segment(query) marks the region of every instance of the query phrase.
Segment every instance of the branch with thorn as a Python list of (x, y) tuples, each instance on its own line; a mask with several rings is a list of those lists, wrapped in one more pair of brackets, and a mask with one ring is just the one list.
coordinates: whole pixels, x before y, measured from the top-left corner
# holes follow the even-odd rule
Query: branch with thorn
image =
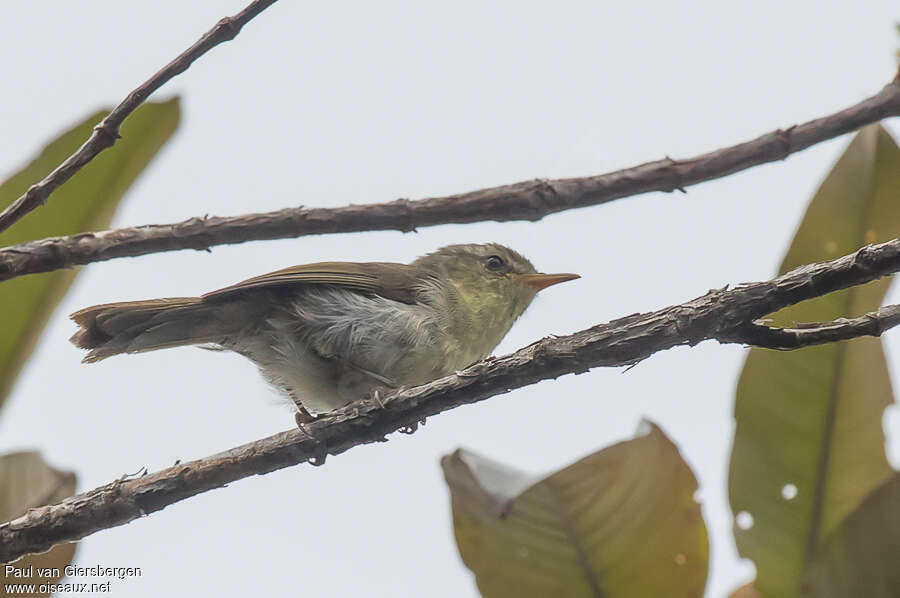
[(154, 92), (167, 82), (190, 67), (192, 63), (214, 47), (237, 36), (244, 25), (278, 0), (255, 0), (234, 16), (224, 18), (187, 49), (134, 90), (99, 123), (94, 127), (91, 135), (78, 150), (40, 181), (34, 184), (21, 196), (0, 213), (0, 234), (27, 214), (45, 203), (52, 192), (58, 188), (103, 151), (113, 146), (120, 137), (120, 128), (125, 119)]
[(900, 307), (893, 305), (859, 317), (793, 328), (765, 328), (759, 320), (779, 309), (838, 290), (862, 284), (900, 271), (900, 238), (865, 248), (835, 260), (804, 266), (772, 280), (713, 290), (688, 302), (647, 313), (632, 315), (565, 336), (547, 337), (506, 356), (485, 359), (457, 373), (417, 387), (397, 389), (376, 402), (373, 398), (362, 400), (293, 429), (203, 459), (187, 462), (147, 475), (120, 480), (67, 499), (57, 504), (33, 509), (21, 517), (0, 526), (0, 562), (9, 562), (26, 554), (45, 551), (57, 544), (75, 541), (100, 530), (124, 524), (182, 500), (240, 479), (309, 461), (321, 466), (328, 455), (337, 455), (362, 444), (384, 441), (387, 435), (405, 428), (410, 433), (423, 419), (463, 405), (472, 404), (544, 380), (601, 367), (627, 366), (640, 362), (657, 352), (681, 345), (693, 346), (705, 340), (788, 349), (864, 336), (877, 336), (900, 322)]
[(872, 97), (828, 116), (772, 132), (749, 141), (683, 160), (664, 159), (596, 176), (551, 180), (533, 180), (450, 196), (331, 208), (290, 208), (272, 212), (229, 217), (193, 218), (179, 223), (148, 225), (32, 241), (0, 250), (0, 281), (28, 274), (44, 272), (112, 259), (185, 249), (206, 250), (217, 245), (324, 234), (382, 230), (410, 231), (429, 226), (487, 221), (539, 220), (553, 213), (602, 204), (620, 198), (656, 191), (670, 192), (770, 162), (781, 160), (794, 153), (888, 117), (900, 116), (900, 81), (894, 81)]

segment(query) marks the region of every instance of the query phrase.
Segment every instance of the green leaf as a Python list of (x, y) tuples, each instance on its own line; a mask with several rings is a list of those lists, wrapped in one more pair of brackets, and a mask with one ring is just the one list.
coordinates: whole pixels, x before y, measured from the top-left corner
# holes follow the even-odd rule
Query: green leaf
[(456, 541), (464, 563), (475, 573), (478, 586), (484, 598), (564, 596), (568, 598), (593, 597), (615, 598), (656, 596), (700, 598), (703, 594), (708, 566), (708, 540), (699, 505), (693, 500), (698, 482), (675, 446), (657, 426), (650, 424), (647, 433), (597, 452), (540, 481), (462, 449), (442, 459), (442, 468), (451, 493)]
[(900, 596), (900, 473), (896, 473), (868, 496), (855, 511), (845, 519), (824, 544), (810, 565), (804, 590), (813, 598), (843, 598), (847, 597), (894, 598)]
[[(28, 509), (58, 502), (72, 495), (76, 486), (76, 478), (73, 473), (59, 471), (48, 466), (37, 452), (23, 452), (0, 456), (0, 522), (5, 522), (25, 514)], [(11, 564), (14, 569), (7, 576), (5, 566), (0, 566), (0, 596), (12, 595), (5, 592), (5, 584), (30, 584), (55, 583), (63, 576), (65, 566), (71, 563), (77, 544), (61, 544), (43, 554), (29, 555)], [(49, 593), (33, 592), (29, 596), (49, 596)], [(42, 572), (41, 568), (51, 570)]]
[[(121, 131), (122, 137), (114, 147), (102, 153), (53, 193), (47, 205), (32, 212), (12, 227), (0, 234), (0, 247), (50, 236), (66, 235), (107, 228), (117, 206), (123, 195), (175, 131), (180, 118), (179, 102), (176, 98), (165, 102), (143, 104), (124, 123)], [(3, 329), (0, 335), (0, 407), (8, 395), (17, 374), (32, 350), (47, 320), (75, 277), (76, 271), (70, 270), (24, 276), (0, 283), (0, 311), (3, 315)], [(32, 184), (41, 179), (78, 148), (89, 136), (93, 127), (109, 110), (100, 110), (52, 141), (33, 161), (0, 185), (0, 210), (9, 205)]]
[[(736, 429), (729, 478), (730, 501), (737, 523), (753, 521), (749, 529), (734, 525), (739, 554), (754, 561), (758, 575), (753, 587), (765, 598), (797, 597), (804, 570), (820, 544), (869, 493), (893, 474), (884, 454), (882, 413), (894, 399), (880, 339), (865, 338), (788, 352), (751, 349), (738, 384), (735, 408)], [(865, 244), (885, 241), (900, 235), (900, 150), (885, 129), (873, 124), (859, 132), (815, 194), (779, 272), (848, 253)], [(843, 316), (856, 316), (880, 306), (891, 280), (884, 279), (790, 307), (772, 316), (776, 324), (831, 320)]]

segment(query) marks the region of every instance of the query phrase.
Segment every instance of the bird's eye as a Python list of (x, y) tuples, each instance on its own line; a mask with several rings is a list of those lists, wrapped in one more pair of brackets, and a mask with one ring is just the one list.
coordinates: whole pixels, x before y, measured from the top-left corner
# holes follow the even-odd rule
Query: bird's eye
[(496, 255), (492, 255), (487, 258), (485, 262), (485, 266), (488, 270), (493, 271), (499, 271), (503, 270), (506, 266), (506, 262), (500, 256)]

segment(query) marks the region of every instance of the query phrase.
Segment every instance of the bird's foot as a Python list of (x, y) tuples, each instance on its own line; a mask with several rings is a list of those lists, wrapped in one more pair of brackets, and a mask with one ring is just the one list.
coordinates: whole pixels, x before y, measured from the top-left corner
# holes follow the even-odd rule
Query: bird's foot
[(309, 424), (317, 419), (317, 416), (312, 415), (303, 407), (298, 405), (295, 414), (295, 420), (298, 426), (303, 429), (305, 424)]
[(376, 403), (379, 407), (379, 408), (384, 409), (385, 406), (381, 399), (381, 396), (380, 389), (375, 389), (372, 395), (372, 397)]
[(422, 418), (422, 419), (412, 423), (397, 430), (403, 434), (412, 434), (417, 431), (419, 425), (425, 426), (426, 422), (426, 418)]
[(307, 460), (312, 466), (320, 466), (324, 464), (328, 454), (327, 445), (308, 430), (307, 425), (317, 420), (319, 416), (312, 416), (303, 406), (298, 406), (298, 409), (295, 413), (295, 420), (299, 429), (316, 444), (316, 451), (314, 455), (310, 456)]
[(378, 409), (384, 410), (386, 406), (385, 398), (391, 395), (396, 388), (392, 387), (377, 386), (366, 395), (364, 402), (372, 402), (373, 400)]

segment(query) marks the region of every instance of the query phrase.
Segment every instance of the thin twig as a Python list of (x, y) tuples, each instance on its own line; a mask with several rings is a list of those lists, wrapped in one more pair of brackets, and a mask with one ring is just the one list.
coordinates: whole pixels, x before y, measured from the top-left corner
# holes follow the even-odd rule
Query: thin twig
[[(321, 465), (327, 455), (337, 455), (357, 445), (381, 441), (389, 434), (404, 428), (412, 430), (419, 421), (460, 405), (473, 403), (543, 380), (595, 368), (634, 364), (659, 351), (681, 345), (694, 345), (705, 340), (746, 343), (753, 342), (736, 332), (765, 315), (792, 304), (844, 288), (862, 284), (900, 270), (900, 238), (875, 246), (868, 246), (836, 260), (804, 266), (771, 281), (742, 284), (730, 290), (717, 289), (686, 303), (645, 314), (636, 314), (563, 337), (546, 338), (505, 356), (481, 361), (463, 371), (414, 388), (401, 389), (383, 398), (380, 405), (373, 399), (363, 400), (304, 425), (304, 429), (294, 429), (200, 460), (180, 464), (140, 478), (119, 480), (53, 505), (30, 510), (27, 514), (0, 526), (0, 562), (8, 562), (28, 553), (45, 551), (55, 544), (74, 541), (97, 531), (126, 523), (192, 496), (248, 476), (262, 474), (307, 461)], [(882, 329), (898, 324), (896, 314), (886, 314)], [(856, 329), (854, 333), (869, 334), (868, 330)]]
[(119, 137), (120, 126), (126, 118), (155, 91), (171, 79), (188, 69), (193, 62), (214, 47), (237, 36), (244, 25), (278, 0), (255, 0), (234, 16), (223, 18), (190, 47), (134, 90), (94, 128), (92, 134), (82, 146), (42, 180), (32, 186), (0, 214), (0, 232), (4, 231), (28, 213), (45, 203), (49, 195), (104, 150), (112, 146)]

